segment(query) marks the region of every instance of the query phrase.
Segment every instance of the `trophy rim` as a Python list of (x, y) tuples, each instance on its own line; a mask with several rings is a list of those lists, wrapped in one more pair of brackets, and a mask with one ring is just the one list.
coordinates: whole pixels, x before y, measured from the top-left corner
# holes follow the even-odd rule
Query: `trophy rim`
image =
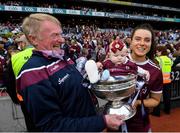
[[(94, 88), (93, 90), (100, 92), (107, 91), (108, 92), (112, 92), (116, 91), (125, 90), (129, 88), (135, 87), (136, 85), (132, 83), (130, 84), (129, 82), (129, 85), (125, 87), (116, 89), (109, 89), (105, 88), (107, 89), (101, 89), (103, 88), (99, 89)], [(113, 86), (112, 85), (112, 87), (113, 87)]]
[[(125, 79), (121, 79), (114, 82), (111, 82), (113, 81), (107, 83), (104, 82), (107, 82), (108, 81), (103, 82), (103, 83), (101, 82), (101, 84), (99, 83), (94, 84), (92, 85), (92, 89), (95, 94), (98, 98), (104, 99), (109, 101), (120, 100), (124, 99), (124, 98), (128, 97), (135, 92), (136, 80), (136, 75), (129, 75), (128, 77), (127, 75)], [(105, 83), (105, 84), (103, 84), (104, 83)]]
[[(127, 81), (130, 81), (134, 79), (136, 79), (136, 75), (135, 74), (128, 74), (128, 75), (119, 76), (119, 77), (126, 77), (126, 78), (120, 80), (115, 80), (115, 81), (103, 81), (101, 80), (100, 81), (96, 83), (96, 85), (113, 85), (114, 84), (115, 85), (115, 84), (126, 83)], [(128, 77), (128, 78), (127, 78)]]

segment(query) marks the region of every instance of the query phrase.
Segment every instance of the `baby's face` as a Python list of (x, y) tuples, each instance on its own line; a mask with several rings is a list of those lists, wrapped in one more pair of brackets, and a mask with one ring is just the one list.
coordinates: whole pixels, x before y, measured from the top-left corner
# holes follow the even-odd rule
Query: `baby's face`
[(126, 58), (128, 54), (127, 48), (123, 48), (121, 51), (117, 50), (116, 53), (114, 53), (111, 51), (110, 50), (109, 56), (111, 61), (115, 64), (120, 64), (125, 63), (126, 59)]

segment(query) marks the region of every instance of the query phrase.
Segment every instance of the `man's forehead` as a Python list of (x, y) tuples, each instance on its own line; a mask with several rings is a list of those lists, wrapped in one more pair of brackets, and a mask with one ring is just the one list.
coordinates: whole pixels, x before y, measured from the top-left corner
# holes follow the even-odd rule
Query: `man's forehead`
[(57, 33), (62, 33), (62, 28), (60, 27), (61, 26), (56, 23), (49, 21), (45, 21), (47, 22), (42, 23), (40, 26), (39, 30), (41, 31), (45, 31), (45, 32), (49, 31), (53, 31)]

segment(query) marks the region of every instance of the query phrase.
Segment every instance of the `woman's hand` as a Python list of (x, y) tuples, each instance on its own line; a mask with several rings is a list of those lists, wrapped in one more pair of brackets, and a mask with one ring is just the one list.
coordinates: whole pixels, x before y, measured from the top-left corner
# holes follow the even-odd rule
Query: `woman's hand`
[(136, 100), (133, 106), (134, 110), (135, 109), (140, 105), (141, 105), (141, 100)]

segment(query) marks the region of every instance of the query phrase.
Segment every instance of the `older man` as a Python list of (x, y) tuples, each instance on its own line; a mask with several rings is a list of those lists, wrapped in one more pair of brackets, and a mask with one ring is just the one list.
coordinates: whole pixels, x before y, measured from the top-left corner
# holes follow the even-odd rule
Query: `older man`
[(54, 17), (50, 15), (44, 14), (32, 14), (25, 19), (22, 26), (24, 32), (30, 42), (35, 48), (31, 57), (24, 65), (21, 70), (17, 77), (17, 86), (18, 92), (22, 97), (23, 102), (26, 107), (30, 117), (35, 125), (37, 131), (93, 131), (102, 131), (107, 128), (113, 130), (117, 130), (122, 123), (122, 116), (116, 115), (97, 115), (95, 109), (94, 103), (92, 101), (88, 88), (84, 87), (82, 83), (83, 79), (80, 73), (75, 67), (73, 62), (69, 59), (64, 60), (64, 52), (60, 49), (60, 45), (64, 43), (64, 39), (61, 34), (62, 30), (60, 22)]

